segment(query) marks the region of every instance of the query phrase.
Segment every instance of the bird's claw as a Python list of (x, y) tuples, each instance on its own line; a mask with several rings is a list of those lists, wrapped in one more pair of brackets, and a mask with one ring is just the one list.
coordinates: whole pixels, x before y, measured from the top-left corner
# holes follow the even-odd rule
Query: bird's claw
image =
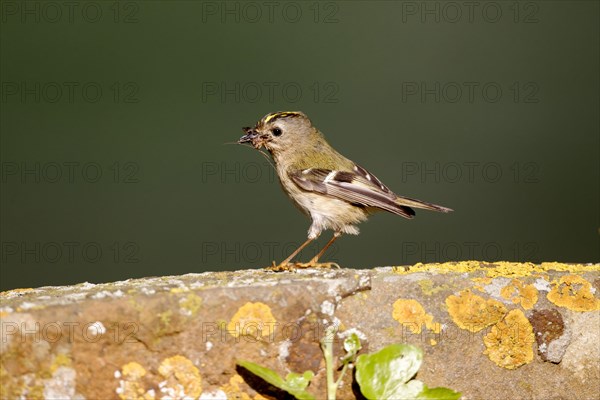
[(266, 270), (275, 272), (288, 271), (292, 272), (298, 269), (305, 269), (312, 268), (316, 269), (325, 268), (329, 269), (333, 268), (340, 269), (339, 264), (333, 262), (317, 263), (313, 262), (303, 263), (298, 262), (288, 263), (284, 263), (276, 264), (274, 260), (271, 266), (265, 268)]

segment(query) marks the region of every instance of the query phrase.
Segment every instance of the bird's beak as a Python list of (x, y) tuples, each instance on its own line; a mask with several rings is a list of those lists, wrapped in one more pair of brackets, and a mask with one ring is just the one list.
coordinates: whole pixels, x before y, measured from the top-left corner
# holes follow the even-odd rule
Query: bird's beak
[(258, 137), (258, 133), (252, 128), (248, 127), (243, 127), (245, 128), (242, 128), (245, 133), (238, 141), (239, 144), (248, 143), (253, 143), (256, 138)]

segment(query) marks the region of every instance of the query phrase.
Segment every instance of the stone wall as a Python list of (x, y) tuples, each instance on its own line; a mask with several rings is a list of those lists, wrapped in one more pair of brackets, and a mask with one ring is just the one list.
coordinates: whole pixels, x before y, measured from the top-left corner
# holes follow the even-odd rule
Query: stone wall
[[(464, 399), (557, 399), (561, 398), (596, 399), (600, 397), (600, 265), (539, 264), (462, 262), (355, 270), (349, 269), (311, 269), (281, 272), (249, 270), (139, 279), (113, 283), (11, 290), (0, 294), (1, 339), (0, 398), (158, 399), (163, 398), (223, 398), (248, 399), (281, 398), (283, 394), (236, 365), (237, 359), (249, 360), (271, 368), (282, 374), (312, 370), (316, 375), (308, 390), (320, 399), (325, 398), (325, 369), (319, 342), (326, 327), (334, 323), (340, 330), (334, 348), (342, 354), (342, 337), (355, 331), (363, 341), (362, 353), (371, 352), (391, 343), (412, 343), (422, 348), (426, 356), (417, 378), (431, 387), (445, 386), (463, 393)], [(337, 398), (361, 397), (351, 375), (347, 374)]]

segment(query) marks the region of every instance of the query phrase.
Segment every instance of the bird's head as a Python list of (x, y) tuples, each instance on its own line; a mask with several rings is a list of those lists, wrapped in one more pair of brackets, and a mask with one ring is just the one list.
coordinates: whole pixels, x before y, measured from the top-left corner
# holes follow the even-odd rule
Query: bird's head
[(307, 142), (316, 131), (308, 117), (303, 112), (295, 112), (288, 111), (284, 112), (276, 112), (268, 114), (261, 119), (254, 127), (248, 127), (242, 128), (245, 134), (237, 142), (241, 144), (249, 143), (258, 150), (264, 146), (270, 153), (279, 153), (287, 150), (296, 148)]

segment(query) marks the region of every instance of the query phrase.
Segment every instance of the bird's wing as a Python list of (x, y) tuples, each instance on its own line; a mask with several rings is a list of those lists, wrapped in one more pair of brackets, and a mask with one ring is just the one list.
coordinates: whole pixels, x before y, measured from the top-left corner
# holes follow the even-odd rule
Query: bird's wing
[(293, 171), (289, 173), (290, 178), (303, 190), (319, 193), (340, 199), (355, 205), (365, 207), (374, 207), (411, 219), (416, 213), (408, 206), (398, 204), (396, 195), (392, 192), (373, 175), (360, 166), (355, 165), (352, 171), (341, 171), (317, 168), (310, 168), (302, 170)]

